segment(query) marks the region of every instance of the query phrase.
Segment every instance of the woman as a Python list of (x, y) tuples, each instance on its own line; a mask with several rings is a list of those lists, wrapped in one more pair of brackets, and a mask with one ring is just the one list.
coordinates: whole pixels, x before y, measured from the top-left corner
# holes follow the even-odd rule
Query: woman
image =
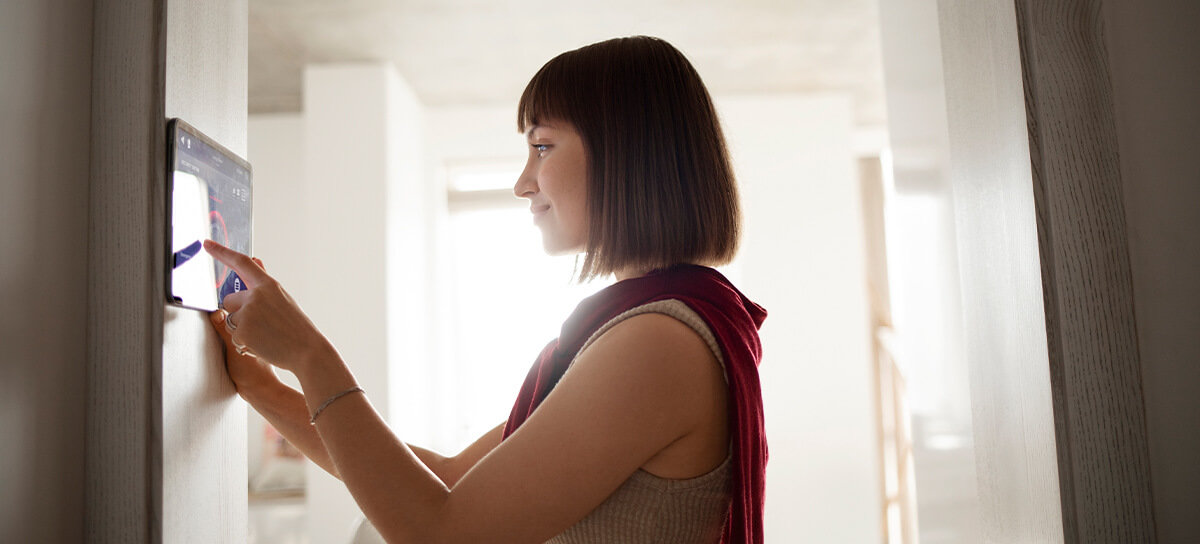
[[(757, 368), (760, 352), (757, 330), (766, 314), (708, 266), (729, 262), (736, 248), (739, 222), (737, 194), (718, 120), (699, 76), (679, 51), (659, 38), (637, 37), (606, 41), (562, 54), (548, 62), (529, 83), (518, 106), (518, 125), (530, 144), (527, 164), (514, 187), (515, 195), (527, 199), (548, 253), (582, 253), (581, 279), (613, 274), (618, 282), (583, 301), (534, 363), (507, 421), (452, 458), (401, 442), (382, 421), (336, 351), (259, 262), (210, 242), (204, 247), (239, 273), (251, 289), (228, 296), (211, 319), (227, 344), (227, 368), (240, 394), (313, 461), (343, 480), (370, 521), (388, 541), (399, 542), (761, 542), (763, 483), (766, 451)], [(295, 372), (303, 394), (276, 380), (267, 363)]]

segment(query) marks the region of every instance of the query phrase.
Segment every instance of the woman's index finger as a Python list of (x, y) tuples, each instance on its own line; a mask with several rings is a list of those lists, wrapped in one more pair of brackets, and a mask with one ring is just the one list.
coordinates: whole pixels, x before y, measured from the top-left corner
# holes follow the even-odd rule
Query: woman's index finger
[(211, 240), (205, 240), (203, 244), (204, 249), (217, 260), (225, 264), (235, 271), (246, 283), (248, 288), (253, 288), (272, 279), (261, 266), (248, 256)]

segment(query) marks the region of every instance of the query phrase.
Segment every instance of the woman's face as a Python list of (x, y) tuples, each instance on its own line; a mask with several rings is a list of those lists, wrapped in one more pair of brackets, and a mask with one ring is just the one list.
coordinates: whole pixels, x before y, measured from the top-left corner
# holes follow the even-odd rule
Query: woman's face
[(586, 203), (587, 191), (587, 161), (582, 139), (571, 125), (564, 122), (550, 120), (530, 127), (525, 136), (529, 145), (527, 165), (514, 186), (515, 196), (529, 199), (534, 223), (542, 230), (544, 250), (552, 255), (582, 252), (585, 248), (588, 226)]

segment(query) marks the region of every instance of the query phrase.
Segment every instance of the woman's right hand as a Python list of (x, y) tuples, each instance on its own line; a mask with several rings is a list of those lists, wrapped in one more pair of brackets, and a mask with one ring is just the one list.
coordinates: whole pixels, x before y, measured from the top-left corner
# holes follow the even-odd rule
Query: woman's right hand
[(239, 354), (232, 341), (231, 335), (225, 325), (224, 320), (228, 314), (223, 310), (217, 310), (209, 314), (211, 324), (221, 338), (225, 346), (225, 360), (227, 373), (233, 382), (237, 391), (243, 398), (248, 400), (248, 396), (277, 385), (282, 385), (282, 381), (275, 374), (271, 365), (249, 354)]
[(227, 314), (223, 309), (209, 313), (211, 323), (225, 345), (225, 360), (227, 373), (234, 384), (237, 391), (244, 399), (249, 400), (248, 396), (277, 385), (284, 385), (274, 372), (271, 365), (249, 354), (239, 354), (232, 341), (231, 335), (224, 323)]
[[(224, 322), (228, 314), (225, 310), (221, 309), (209, 313), (210, 322), (222, 340), (225, 346), (225, 357), (227, 373), (233, 382), (237, 391), (244, 399), (248, 400), (248, 396), (274, 386), (284, 385), (273, 370), (272, 365), (249, 354), (239, 354), (232, 341), (232, 336)], [(252, 260), (262, 267), (262, 261), (256, 258)]]

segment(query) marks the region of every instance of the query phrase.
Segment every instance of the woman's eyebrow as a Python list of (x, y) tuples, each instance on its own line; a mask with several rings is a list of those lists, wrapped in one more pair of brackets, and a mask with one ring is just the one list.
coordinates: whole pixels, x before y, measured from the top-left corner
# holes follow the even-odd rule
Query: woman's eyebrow
[(554, 127), (548, 124), (535, 124), (530, 126), (526, 132), (526, 138), (532, 138), (535, 131), (539, 129), (553, 129)]

